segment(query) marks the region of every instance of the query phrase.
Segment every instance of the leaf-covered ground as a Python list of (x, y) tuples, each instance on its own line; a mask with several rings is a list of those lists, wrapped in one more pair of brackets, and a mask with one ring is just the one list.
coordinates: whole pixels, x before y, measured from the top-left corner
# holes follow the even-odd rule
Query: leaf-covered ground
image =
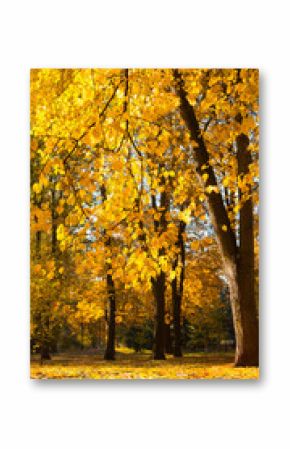
[(257, 379), (259, 375), (259, 368), (235, 368), (233, 365), (233, 354), (229, 353), (219, 354), (186, 354), (182, 359), (174, 359), (171, 355), (164, 361), (153, 361), (150, 353), (135, 354), (126, 350), (117, 352), (116, 361), (112, 362), (104, 361), (101, 355), (97, 354), (92, 355), (74, 354), (59, 354), (52, 357), (52, 360), (46, 362), (41, 366), (37, 356), (33, 357), (31, 363), (31, 378), (36, 379), (146, 379)]

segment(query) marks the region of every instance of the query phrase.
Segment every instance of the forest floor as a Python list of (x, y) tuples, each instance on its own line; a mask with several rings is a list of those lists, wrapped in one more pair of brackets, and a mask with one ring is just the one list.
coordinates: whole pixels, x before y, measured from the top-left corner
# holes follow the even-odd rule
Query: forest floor
[(177, 359), (169, 355), (165, 361), (158, 361), (152, 360), (151, 352), (147, 351), (140, 353), (136, 353), (126, 348), (118, 348), (115, 361), (104, 361), (102, 354), (84, 354), (80, 353), (76, 354), (57, 354), (53, 355), (51, 360), (45, 361), (42, 366), (39, 361), (39, 355), (32, 356), (31, 363), (31, 378), (34, 379), (181, 379), (258, 379), (259, 375), (259, 369), (247, 367), (243, 368), (234, 368), (233, 363), (234, 353), (203, 353), (185, 354), (183, 358)]

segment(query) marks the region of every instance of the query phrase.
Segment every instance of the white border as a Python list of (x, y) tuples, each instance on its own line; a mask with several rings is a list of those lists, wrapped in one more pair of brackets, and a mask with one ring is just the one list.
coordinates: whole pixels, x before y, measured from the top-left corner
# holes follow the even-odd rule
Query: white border
[[(0, 318), (1, 346), (1, 420), (0, 442), (2, 447), (59, 448), (99, 447), (138, 448), (162, 447), (173, 448), (192, 446), (206, 448), (251, 448), (266, 445), (285, 448), (288, 440), (289, 363), (288, 332), (290, 312), (289, 279), (289, 141), (289, 13), (286, 1), (267, 2), (247, 0), (240, 2), (222, 0), (192, 1), (97, 1), (51, 0), (47, 2), (10, 0), (1, 5), (1, 91), (0, 96), (1, 118), (0, 164), (1, 202), (0, 210), (1, 298)], [(29, 280), (29, 189), (28, 124), (29, 110), (29, 68), (44, 67), (123, 67), (127, 66), (170, 67), (257, 67), (261, 70), (262, 154), (262, 213), (261, 238), (262, 242), (261, 323), (262, 374), (260, 382), (239, 381), (143, 382), (33, 382), (29, 380), (28, 360)]]

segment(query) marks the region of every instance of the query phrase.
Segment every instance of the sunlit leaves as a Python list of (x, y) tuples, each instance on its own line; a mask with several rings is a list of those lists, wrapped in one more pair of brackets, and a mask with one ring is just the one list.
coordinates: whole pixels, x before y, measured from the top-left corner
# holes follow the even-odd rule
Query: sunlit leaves
[(35, 183), (32, 188), (33, 190), (33, 192), (37, 193), (37, 194), (41, 192), (42, 188), (41, 184), (37, 183)]
[[(194, 106), (201, 133), (210, 157), (197, 173), (193, 150), (199, 144), (192, 140), (179, 112), (179, 104), (174, 77), (170, 69), (129, 69), (127, 88), (124, 69), (38, 69), (31, 72), (31, 229), (33, 245), (32, 282), (33, 310), (58, 317), (78, 334), (80, 322), (92, 323), (102, 318), (107, 303), (106, 276), (111, 276), (117, 291), (117, 312), (123, 323), (130, 319), (130, 311), (140, 308), (147, 317), (153, 317), (152, 285), (159, 275), (165, 273), (167, 303), (172, 281), (179, 282), (181, 273), (180, 261), (173, 270), (174, 261), (181, 256), (177, 245), (179, 225), (185, 225), (182, 237), (185, 241), (186, 259), (184, 294), (185, 298), (184, 315), (190, 318), (194, 301), (206, 310), (218, 306), (220, 258), (214, 253), (215, 243), (209, 221), (208, 199), (221, 193), (230, 224), (219, 223), (223, 232), (236, 228), (236, 222), (245, 201), (252, 197), (256, 208), (258, 203), (258, 74), (256, 70), (215, 69), (209, 70), (190, 69), (180, 70), (190, 103)], [(241, 132), (248, 137), (252, 163), (247, 174), (238, 174), (236, 141)], [(205, 269), (194, 256), (202, 258), (205, 253), (208, 257)], [(208, 175), (212, 167), (217, 180), (216, 186)], [(48, 264), (51, 259), (57, 262), (52, 269)]]
[(60, 224), (57, 229), (57, 238), (60, 242), (61, 241), (65, 239), (65, 232), (64, 225), (62, 224)]

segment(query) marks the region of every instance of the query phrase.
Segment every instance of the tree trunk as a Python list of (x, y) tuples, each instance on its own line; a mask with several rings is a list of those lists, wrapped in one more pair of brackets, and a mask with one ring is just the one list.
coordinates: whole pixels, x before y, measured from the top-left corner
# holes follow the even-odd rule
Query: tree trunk
[[(243, 336), (238, 339), (243, 342), (239, 347), (236, 356), (236, 366), (250, 365), (259, 366), (259, 332), (258, 315), (256, 307), (255, 294), (254, 261), (254, 219), (251, 192), (246, 192), (245, 202), (240, 192), (238, 193), (242, 202), (242, 206), (240, 212), (239, 235), (240, 240), (238, 262), (237, 270), (240, 299), (241, 316)], [(246, 135), (242, 134), (237, 138), (238, 158), (238, 173), (241, 178), (249, 172), (249, 165), (252, 163), (251, 154), (247, 148), (249, 143), (249, 139)]]
[(81, 341), (81, 350), (85, 349), (84, 348), (84, 324), (82, 321), (80, 325)]
[[(252, 294), (248, 294), (252, 289), (252, 281), (253, 271), (251, 261), (249, 266), (246, 265), (251, 259), (250, 252), (246, 244), (247, 239), (252, 239), (251, 223), (249, 221), (249, 213), (247, 205), (243, 213), (241, 209), (241, 242), (246, 242), (241, 244), (241, 252), (237, 246), (235, 235), (231, 228), (230, 221), (220, 192), (211, 191), (207, 196), (208, 210), (212, 224), (215, 230), (217, 241), (219, 245), (224, 264), (225, 272), (228, 280), (236, 340), (236, 349), (235, 364), (238, 366), (258, 366), (258, 324)], [(174, 70), (174, 75), (176, 82), (176, 91), (180, 101), (180, 108), (181, 114), (190, 133), (191, 138), (195, 143), (193, 151), (197, 167), (197, 172), (201, 177), (203, 173), (208, 175), (207, 179), (204, 183), (205, 188), (208, 186), (218, 186), (214, 171), (209, 161), (209, 155), (197, 121), (194, 109), (187, 99), (187, 95), (185, 91), (182, 78), (178, 70)], [(204, 171), (202, 167), (207, 167)]]
[(183, 293), (184, 278), (185, 264), (185, 251), (183, 234), (187, 225), (182, 221), (179, 224), (178, 239), (177, 246), (178, 244), (179, 253), (176, 258), (173, 267), (174, 272), (178, 265), (179, 259), (181, 263), (181, 271), (179, 281), (176, 276), (172, 281), (171, 285), (172, 289), (173, 318), (174, 338), (174, 348), (173, 353), (175, 357), (182, 357), (181, 325), (181, 308)]
[(175, 278), (172, 282), (172, 291), (173, 313), (173, 322), (174, 336), (173, 355), (176, 357), (182, 357), (181, 340), (181, 298), (179, 293), (177, 290), (177, 281)]
[(41, 258), (41, 231), (37, 231), (36, 234), (36, 259), (40, 260)]
[[(106, 262), (106, 277), (108, 298), (109, 308), (109, 313), (106, 313), (107, 317), (107, 337), (106, 348), (104, 356), (104, 360), (115, 360), (115, 336), (116, 324), (115, 320), (116, 304), (116, 294), (115, 285), (114, 281), (112, 277), (112, 266), (111, 262)], [(112, 242), (110, 236), (107, 236), (106, 229), (104, 229), (103, 233), (105, 241), (105, 246), (109, 251), (111, 256), (111, 246)], [(103, 202), (105, 202), (107, 198), (107, 194), (105, 185), (103, 184), (101, 187), (101, 194)]]
[(156, 360), (165, 360), (165, 324), (164, 320), (165, 310), (165, 273), (161, 271), (161, 272), (155, 280), (152, 280), (153, 286), (153, 291), (155, 299), (156, 308), (155, 323), (155, 333), (154, 337), (153, 358)]
[(50, 360), (51, 358), (50, 354), (49, 345), (44, 343), (43, 341), (41, 347), (40, 351), (41, 363), (42, 364), (44, 360)]
[(171, 334), (171, 328), (169, 323), (165, 323), (165, 350), (166, 354), (173, 354), (173, 350)]
[[(47, 299), (44, 310), (44, 317), (41, 324), (42, 327), (41, 332), (41, 346), (40, 351), (41, 357), (41, 361), (51, 359), (50, 352), (50, 340), (51, 342), (50, 333), (50, 325), (51, 307), (50, 298)], [(57, 257), (57, 224), (56, 201), (57, 203), (56, 192), (53, 186), (51, 192), (51, 254), (52, 260), (56, 261)], [(39, 236), (38, 246), (42, 244)]]
[[(165, 294), (166, 289), (165, 278), (165, 273), (161, 270), (156, 279), (152, 279), (152, 288), (155, 299), (156, 314), (155, 317), (155, 338), (153, 350), (153, 358), (157, 360), (165, 360)], [(159, 220), (154, 219), (154, 230), (160, 237), (167, 229), (166, 213), (169, 207), (169, 198), (166, 189), (166, 180), (162, 175), (161, 180), (161, 185), (163, 185), (164, 189), (161, 193), (160, 198), (160, 203), (161, 215)], [(156, 195), (151, 195), (153, 209), (157, 212)], [(158, 251), (158, 257), (163, 257), (166, 253), (164, 247), (161, 247)], [(163, 167), (162, 164), (159, 165), (160, 171)]]
[[(116, 303), (116, 295), (115, 284), (111, 274), (112, 268), (111, 263), (107, 263), (107, 273), (106, 277), (109, 307), (109, 310), (107, 316), (107, 342), (104, 357), (105, 360), (115, 360), (115, 331), (116, 325), (115, 321)], [(111, 246), (111, 238), (109, 237), (106, 241), (106, 245), (109, 249)]]
[(115, 314), (116, 308), (115, 293), (115, 289), (114, 282), (111, 275), (109, 273), (107, 276), (107, 282), (109, 298), (109, 311), (108, 318), (107, 337), (107, 341), (106, 350), (104, 356), (104, 360), (115, 360)]
[(49, 360), (51, 359), (50, 352), (50, 346), (49, 329), (49, 325), (50, 325), (48, 316), (44, 317), (41, 314), (40, 319), (41, 331), (40, 352), (40, 360), (42, 365), (44, 360)]

